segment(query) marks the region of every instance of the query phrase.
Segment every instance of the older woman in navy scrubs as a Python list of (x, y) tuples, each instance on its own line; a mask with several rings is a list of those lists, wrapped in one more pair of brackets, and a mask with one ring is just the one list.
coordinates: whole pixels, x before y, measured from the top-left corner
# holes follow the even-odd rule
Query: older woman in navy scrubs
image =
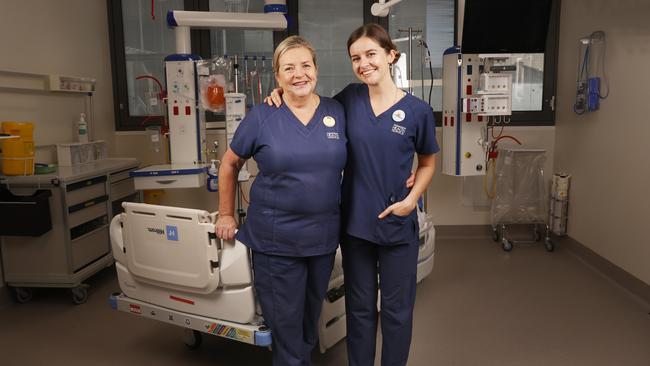
[[(260, 104), (250, 111), (236, 132), (222, 162), (219, 173), (219, 215), (216, 225), (217, 236), (226, 239), (236, 238), (252, 250), (256, 293), (260, 302), (265, 323), (272, 331), (273, 365), (309, 365), (311, 352), (318, 339), (318, 321), (340, 237), (340, 202), (341, 174), (346, 161), (345, 115), (341, 105), (333, 99), (318, 96), (314, 91), (317, 79), (316, 55), (312, 46), (301, 37), (292, 36), (284, 40), (275, 50), (274, 61), (276, 81), (285, 91), (281, 109)], [(248, 218), (235, 236), (234, 202), (235, 182), (238, 171), (246, 159), (253, 157), (257, 163), (260, 171), (251, 188)]]
[[(349, 365), (374, 366), (378, 317), (377, 305), (378, 287), (381, 291), (382, 365), (406, 365), (410, 348), (416, 283), (419, 231), (416, 210), (417, 201), (425, 191), (435, 172), (435, 153), (439, 151), (435, 136), (435, 126), (432, 109), (427, 103), (399, 89), (390, 76), (390, 65), (396, 63), (400, 55), (386, 31), (377, 24), (365, 24), (350, 35), (347, 45), (354, 73), (363, 84), (350, 84), (334, 97), (344, 106), (347, 121), (348, 147), (348, 159), (345, 169), (342, 194), (343, 237), (341, 242), (346, 292), (347, 347)], [(410, 175), (415, 154), (419, 160), (414, 184), (404, 185)], [(280, 91), (276, 89), (272, 98), (278, 105)]]

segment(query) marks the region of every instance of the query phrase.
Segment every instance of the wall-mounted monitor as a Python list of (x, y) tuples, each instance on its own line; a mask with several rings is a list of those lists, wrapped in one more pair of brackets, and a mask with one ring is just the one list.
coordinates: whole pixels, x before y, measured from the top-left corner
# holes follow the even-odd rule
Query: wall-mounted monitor
[(553, 0), (465, 0), (461, 48), (463, 53), (543, 53), (545, 49), (550, 13)]

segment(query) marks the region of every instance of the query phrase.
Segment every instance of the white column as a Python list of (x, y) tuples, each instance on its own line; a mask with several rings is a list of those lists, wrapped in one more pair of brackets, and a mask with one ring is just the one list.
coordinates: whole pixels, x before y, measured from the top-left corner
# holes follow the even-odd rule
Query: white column
[(178, 26), (175, 28), (176, 48), (176, 53), (181, 54), (191, 54), (190, 28), (187, 26)]

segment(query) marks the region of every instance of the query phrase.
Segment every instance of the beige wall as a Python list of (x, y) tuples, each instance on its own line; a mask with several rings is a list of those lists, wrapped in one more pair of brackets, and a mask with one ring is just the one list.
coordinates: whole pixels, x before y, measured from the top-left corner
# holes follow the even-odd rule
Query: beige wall
[[(602, 256), (646, 283), (650, 285), (650, 248), (646, 221), (650, 218), (650, 196), (648, 192), (650, 180), (650, 164), (647, 157), (647, 148), (650, 130), (646, 108), (650, 75), (647, 68), (650, 63), (650, 2), (639, 0), (608, 1), (604, 0), (565, 1), (562, 5), (559, 62), (555, 165), (556, 169), (571, 173), (573, 177), (570, 196), (569, 235)], [(597, 30), (604, 30), (607, 35), (606, 65), (611, 89), (610, 98), (601, 101), (601, 110), (577, 117), (572, 111), (575, 94), (577, 40)]]
[[(97, 90), (94, 97), (95, 138), (106, 140), (112, 146), (113, 132), (113, 111), (110, 54), (107, 20), (107, 6), (104, 0), (75, 0), (53, 1), (27, 0), (8, 0), (0, 2), (0, 43), (3, 51), (0, 60), (0, 70), (5, 70), (90, 77), (97, 80)], [(74, 122), (84, 110), (85, 97), (67, 94), (24, 95), (2, 93), (0, 100), (0, 120), (23, 120), (32, 121), (36, 123), (35, 138), (38, 145), (72, 141), (74, 136)]]
[[(0, 44), (2, 51), (0, 58), (0, 70), (5, 70), (32, 73), (57, 74), (88, 77), (97, 79), (97, 90), (94, 98), (95, 138), (107, 140), (109, 151), (113, 151), (113, 126), (114, 122), (109, 40), (107, 20), (107, 6), (105, 0), (68, 0), (54, 1), (32, 0), (2, 0), (0, 4)], [(59, 94), (38, 95), (9, 93), (0, 91), (0, 121), (31, 121), (35, 123), (35, 141), (37, 145), (43, 145), (73, 141), (74, 131), (73, 124), (84, 107), (84, 97)], [(37, 160), (47, 159), (47, 149), (39, 148), (37, 152)]]

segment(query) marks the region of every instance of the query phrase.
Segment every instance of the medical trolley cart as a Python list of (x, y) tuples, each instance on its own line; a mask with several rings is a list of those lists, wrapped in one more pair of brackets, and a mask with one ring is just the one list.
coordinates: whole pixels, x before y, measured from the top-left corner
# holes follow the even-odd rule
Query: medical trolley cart
[(0, 236), (4, 279), (11, 288), (16, 301), (20, 303), (29, 302), (32, 298), (32, 288), (45, 287), (68, 288), (71, 292), (72, 301), (77, 305), (87, 301), (87, 289), (82, 282), (104, 268), (113, 264), (113, 257), (111, 253), (108, 223), (113, 216), (121, 211), (121, 202), (141, 200), (128, 173), (137, 168), (140, 163), (135, 159), (103, 159), (91, 163), (73, 166), (59, 166), (56, 171), (50, 174), (23, 176), (5, 176), (0, 178), (2, 184), (0, 206), (0, 213), (3, 219), (0, 228)]

